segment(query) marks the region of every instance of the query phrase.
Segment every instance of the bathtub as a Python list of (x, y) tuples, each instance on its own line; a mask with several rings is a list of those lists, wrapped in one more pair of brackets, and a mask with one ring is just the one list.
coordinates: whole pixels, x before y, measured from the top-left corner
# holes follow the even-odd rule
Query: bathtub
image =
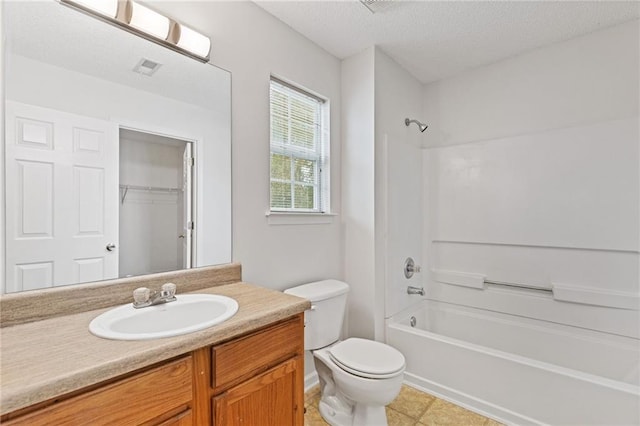
[(635, 339), (537, 320), (428, 300), (424, 300), (421, 304), (387, 320), (386, 331), (387, 342), (405, 354), (407, 365), (405, 378), (408, 383), (441, 397), (508, 424), (595, 425), (640, 425), (640, 342)]

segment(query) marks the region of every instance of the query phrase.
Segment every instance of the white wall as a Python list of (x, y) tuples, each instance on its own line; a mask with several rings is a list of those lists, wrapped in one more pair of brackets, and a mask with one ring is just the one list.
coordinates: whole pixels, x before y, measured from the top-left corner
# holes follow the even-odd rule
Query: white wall
[[(404, 263), (407, 257), (412, 257), (417, 265), (425, 266), (422, 254), (422, 157), (420, 147), (421, 133), (415, 123), (408, 127), (404, 123), (405, 118), (424, 120), (422, 116), (422, 84), (378, 48), (375, 55), (375, 100), (376, 172), (376, 278), (377, 312), (384, 312), (384, 317), (389, 317), (419, 300), (421, 296), (407, 295), (407, 286), (423, 287), (423, 274), (419, 273), (408, 279), (404, 276)], [(384, 322), (379, 313), (377, 317), (378, 336), (383, 336)]]
[(351, 285), (348, 325), (348, 335), (384, 340), (384, 318), (405, 308), (421, 298), (407, 295), (407, 285), (421, 286), (423, 280), (420, 273), (408, 281), (403, 275), (404, 260), (411, 255), (419, 266), (422, 262), (422, 164), (420, 133), (416, 127), (407, 128), (404, 123), (405, 118), (420, 118), (422, 107), (421, 84), (407, 72), (379, 49), (371, 48), (342, 61), (342, 74), (343, 118), (342, 122), (343, 162), (343, 207), (345, 270), (345, 280)]
[[(429, 297), (638, 337), (640, 298), (639, 261), (640, 208), (639, 125), (639, 29), (638, 20), (540, 49), (448, 79), (427, 85), (424, 90), (424, 117), (432, 124), (422, 138), (424, 150), (425, 253), (429, 253), (430, 266), (435, 272), (428, 288)], [(527, 284), (554, 290), (555, 301), (550, 295), (532, 295), (517, 291), (469, 289), (463, 283), (481, 286), (483, 276), (490, 280)]]
[(298, 84), (329, 99), (331, 124), (331, 205), (334, 212), (341, 213), (340, 74), (340, 61), (251, 2), (160, 2), (153, 5), (169, 15), (211, 35), (213, 43), (211, 62), (232, 72), (233, 260), (242, 263), (244, 280), (278, 289), (284, 289), (293, 285), (325, 278), (342, 278), (341, 226), (339, 216), (328, 224), (294, 225), (270, 225), (265, 215), (269, 208), (269, 77), (273, 74)]
[(375, 49), (371, 48), (342, 61), (342, 152), (343, 156), (342, 205), (342, 219), (344, 231), (343, 242), (344, 246), (345, 280), (350, 286), (347, 325), (348, 335), (365, 338), (373, 338), (375, 334), (376, 315), (375, 232), (375, 109), (374, 99), (375, 85), (374, 69), (375, 65)]

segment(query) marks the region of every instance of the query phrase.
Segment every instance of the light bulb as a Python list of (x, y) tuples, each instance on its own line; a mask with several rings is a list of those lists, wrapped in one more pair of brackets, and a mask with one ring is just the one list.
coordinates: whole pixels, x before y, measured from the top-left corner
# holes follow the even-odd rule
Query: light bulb
[(197, 32), (190, 28), (180, 24), (180, 37), (177, 46), (204, 58), (208, 57), (211, 46), (211, 42), (209, 38)]
[(169, 31), (170, 23), (170, 19), (138, 3), (131, 1), (132, 11), (131, 19), (129, 23), (131, 26), (148, 34), (163, 40), (167, 38)]

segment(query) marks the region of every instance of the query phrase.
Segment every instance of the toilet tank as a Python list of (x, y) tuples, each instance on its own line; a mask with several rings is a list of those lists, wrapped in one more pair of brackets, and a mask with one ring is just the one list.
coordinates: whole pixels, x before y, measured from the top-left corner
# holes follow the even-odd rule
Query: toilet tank
[(323, 280), (287, 289), (283, 292), (310, 300), (312, 305), (311, 309), (305, 311), (305, 350), (315, 350), (329, 345), (339, 340), (343, 322), (349, 286), (345, 283), (337, 280)]

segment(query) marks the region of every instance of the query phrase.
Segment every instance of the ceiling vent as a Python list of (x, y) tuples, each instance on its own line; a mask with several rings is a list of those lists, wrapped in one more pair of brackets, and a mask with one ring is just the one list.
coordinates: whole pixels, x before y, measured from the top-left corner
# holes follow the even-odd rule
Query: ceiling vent
[(398, 2), (391, 0), (361, 0), (359, 1), (373, 13), (381, 12), (387, 9), (391, 6)]
[(162, 65), (156, 62), (152, 61), (148, 59), (142, 58), (133, 69), (133, 71), (143, 75), (150, 76), (154, 74)]

